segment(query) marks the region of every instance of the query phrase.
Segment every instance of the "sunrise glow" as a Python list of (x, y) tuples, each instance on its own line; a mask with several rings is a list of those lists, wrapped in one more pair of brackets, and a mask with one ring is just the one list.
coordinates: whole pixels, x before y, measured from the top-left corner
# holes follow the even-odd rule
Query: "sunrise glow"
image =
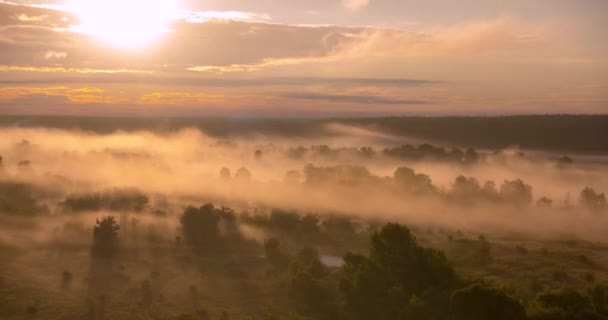
[(69, 5), (70, 9), (79, 17), (82, 23), (73, 27), (75, 31), (92, 35), (104, 42), (120, 47), (137, 47), (152, 43), (165, 33), (170, 32), (169, 23), (178, 16), (178, 8), (176, 0), (156, 0), (152, 1), (140, 0), (73, 0)]

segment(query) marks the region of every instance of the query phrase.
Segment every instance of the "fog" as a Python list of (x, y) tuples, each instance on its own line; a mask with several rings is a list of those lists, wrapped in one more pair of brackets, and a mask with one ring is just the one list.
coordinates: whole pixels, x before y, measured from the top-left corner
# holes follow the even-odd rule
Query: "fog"
[[(82, 224), (83, 234), (101, 216), (137, 214), (138, 218), (157, 226), (160, 236), (171, 239), (176, 232), (179, 216), (186, 206), (207, 203), (234, 208), (238, 212), (269, 212), (274, 208), (322, 215), (345, 215), (367, 220), (394, 221), (409, 224), (505, 235), (524, 234), (529, 237), (555, 238), (570, 237), (593, 241), (607, 241), (608, 233), (605, 203), (593, 208), (581, 201), (581, 191), (588, 186), (600, 194), (608, 189), (607, 159), (600, 157), (569, 156), (536, 150), (520, 150), (516, 146), (502, 150), (477, 150), (470, 154), (463, 147), (461, 153), (450, 153), (452, 147), (441, 142), (396, 136), (335, 122), (324, 127), (328, 135), (315, 138), (257, 135), (235, 138), (210, 137), (198, 129), (182, 129), (167, 133), (144, 131), (102, 134), (77, 130), (34, 128), (0, 128), (0, 154), (3, 160), (2, 187), (10, 190), (16, 185), (27, 189), (4, 199), (2, 211), (10, 211), (12, 202), (31, 202), (24, 193), (30, 192), (32, 199), (45, 209), (31, 208), (31, 222), (46, 228), (26, 235), (12, 229), (11, 225), (24, 223), (18, 213), (6, 215), (0, 240), (23, 243), (45, 243), (58, 237), (53, 230), (69, 223)], [(94, 194), (120, 194), (125, 192), (145, 195), (149, 199), (138, 209), (101, 205), (81, 210), (86, 214), (73, 215), (68, 199)], [(455, 185), (458, 176), (474, 177), (479, 185)], [(257, 231), (242, 225), (241, 230), (252, 238), (264, 239)], [(412, 145), (417, 156), (402, 155), (405, 149), (395, 149), (407, 144)], [(445, 150), (416, 151), (421, 144), (430, 144)], [(512, 193), (505, 181), (514, 181), (523, 180)], [(403, 167), (413, 169), (400, 178), (394, 172)], [(485, 181), (494, 181), (494, 187), (484, 189)]]

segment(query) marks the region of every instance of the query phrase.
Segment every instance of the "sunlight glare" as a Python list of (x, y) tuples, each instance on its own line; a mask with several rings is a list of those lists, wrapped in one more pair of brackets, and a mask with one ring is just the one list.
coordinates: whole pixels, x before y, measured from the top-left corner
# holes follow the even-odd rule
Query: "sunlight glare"
[(74, 27), (74, 31), (92, 35), (101, 40), (110, 44), (121, 47), (136, 47), (148, 44), (154, 41), (164, 34), (170, 31), (168, 27), (170, 22), (178, 16), (177, 0), (72, 0), (69, 4), (72, 11), (80, 18), (81, 24)]

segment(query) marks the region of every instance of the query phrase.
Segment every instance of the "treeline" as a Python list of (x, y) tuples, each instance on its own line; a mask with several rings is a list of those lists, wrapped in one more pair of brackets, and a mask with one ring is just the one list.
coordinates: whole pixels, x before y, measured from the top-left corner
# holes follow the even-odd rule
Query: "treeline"
[(458, 148), (447, 149), (443, 147), (439, 147), (428, 144), (421, 144), (417, 146), (407, 144), (401, 146), (376, 150), (371, 147), (352, 148), (347, 147), (333, 148), (326, 145), (322, 145), (309, 147), (293, 147), (286, 150), (285, 154), (292, 159), (302, 159), (306, 157), (316, 158), (337, 159), (343, 158), (348, 159), (355, 157), (361, 159), (373, 159), (379, 156), (384, 156), (399, 160), (416, 161), (438, 161), (469, 165), (477, 163), (483, 157), (475, 150), (470, 148), (463, 151)]
[(393, 117), (379, 118), (335, 119), (222, 119), (214, 118), (192, 119), (156, 119), (80, 117), (38, 116), (0, 116), (0, 125), (5, 127), (18, 126), (69, 129), (78, 128), (82, 130), (103, 133), (110, 133), (118, 131), (135, 131), (148, 130), (156, 132), (169, 132), (185, 128), (198, 128), (211, 136), (220, 138), (250, 136), (256, 134), (289, 137), (320, 137), (335, 134), (324, 129), (330, 123), (341, 123), (370, 129), (399, 136), (417, 137), (423, 139), (440, 141), (445, 143), (487, 149), (502, 149), (516, 145), (526, 149), (550, 150), (564, 152), (599, 153), (608, 153), (608, 141), (602, 138), (608, 135), (608, 115), (522, 115), (518, 116), (474, 117)]
[[(579, 208), (596, 213), (605, 212), (608, 208), (607, 196), (591, 187), (585, 187), (570, 200), (569, 195), (559, 201), (540, 195), (535, 196), (533, 187), (521, 179), (505, 180), (499, 184), (492, 181), (479, 182), (475, 177), (457, 176), (447, 189), (436, 186), (429, 175), (419, 173), (408, 167), (399, 167), (392, 176), (386, 177), (375, 176), (364, 166), (351, 165), (321, 166), (308, 165), (301, 171), (288, 171), (285, 175), (283, 184), (287, 187), (300, 186), (313, 189), (326, 188), (340, 197), (340, 191), (336, 187), (348, 190), (375, 190), (399, 198), (424, 199), (462, 207), (483, 205), (510, 206), (521, 208), (532, 207), (570, 210)], [(92, 192), (82, 192), (65, 194), (58, 190), (16, 180), (2, 180), (0, 184), (0, 213), (22, 216), (31, 216), (50, 213), (53, 206), (67, 212), (88, 212), (105, 211), (132, 212), (150, 212), (160, 216), (168, 215), (167, 208), (152, 206), (148, 195), (136, 189), (109, 189)], [(233, 176), (228, 168), (221, 168), (218, 183), (256, 184), (251, 174), (246, 168), (239, 168)]]
[(523, 115), (517, 116), (482, 117), (397, 117), (370, 119), (353, 119), (344, 121), (344, 123), (358, 126), (380, 128), (381, 131), (392, 134), (446, 142), (455, 145), (464, 145), (476, 148), (493, 149), (502, 149), (516, 145), (524, 149), (550, 150), (565, 152), (598, 153), (604, 154), (608, 152), (608, 140), (600, 138), (608, 135), (608, 115)]
[[(380, 177), (372, 175), (367, 168), (361, 166), (345, 165), (322, 167), (307, 165), (303, 171), (303, 183), (310, 185), (333, 185), (375, 188), (385, 188), (386, 192), (391, 192), (411, 197), (429, 197), (445, 201), (452, 204), (467, 205), (487, 204), (510, 205), (521, 207), (529, 206), (534, 204), (540, 207), (549, 207), (554, 205), (554, 201), (547, 197), (539, 197), (535, 200), (533, 193), (533, 187), (519, 179), (503, 181), (499, 186), (493, 181), (487, 181), (482, 184), (475, 177), (458, 176), (447, 190), (441, 189), (434, 185), (430, 176), (416, 172), (412, 169), (407, 167), (401, 167), (396, 170), (392, 177)], [(595, 191), (592, 187), (586, 187), (579, 193), (578, 202), (580, 206), (595, 212), (600, 212), (606, 210), (607, 206), (606, 194)], [(286, 176), (286, 180), (293, 181), (295, 173), (289, 171)], [(565, 201), (560, 207), (568, 209), (575, 205)]]

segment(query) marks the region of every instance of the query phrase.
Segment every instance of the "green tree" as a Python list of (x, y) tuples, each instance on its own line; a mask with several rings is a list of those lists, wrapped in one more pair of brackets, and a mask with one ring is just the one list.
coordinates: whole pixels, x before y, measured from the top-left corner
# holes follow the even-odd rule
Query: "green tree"
[(486, 320), (490, 319), (497, 320), (522, 320), (526, 319), (525, 310), (522, 304), (518, 301), (500, 290), (492, 288), (485, 287), (479, 284), (474, 284), (466, 288), (455, 291), (452, 295), (450, 303), (450, 312), (454, 320)]
[(530, 310), (530, 318), (536, 320), (574, 320), (583, 319), (587, 320), (598, 319), (603, 319), (594, 309), (592, 301), (590, 297), (570, 287), (563, 287), (563, 288), (551, 290), (546, 290), (540, 293), (532, 304)]
[(419, 246), (415, 238), (407, 227), (391, 223), (372, 235), (371, 240), (370, 259), (379, 266), (396, 285), (400, 286), (408, 297), (416, 293), (420, 293), (426, 289), (433, 287), (450, 287), (455, 283), (456, 275), (444, 254), (438, 250)]
[[(355, 319), (404, 319), (414, 311), (418, 312), (425, 303), (430, 303), (438, 313), (443, 312), (447, 313), (449, 301), (449, 294), (460, 282), (456, 274), (448, 262), (444, 254), (439, 251), (419, 246), (415, 238), (407, 227), (396, 224), (388, 224), (371, 236), (371, 245), (369, 257), (353, 254), (347, 254), (344, 258), (344, 265), (341, 271), (340, 291), (343, 295), (349, 316)], [(416, 304), (410, 306), (411, 301)]]
[(325, 278), (328, 274), (327, 268), (321, 263), (319, 254), (315, 249), (309, 248), (304, 248), (294, 257), (289, 265), (288, 272), (288, 279), (290, 294), (300, 310), (306, 314), (313, 316), (316, 319), (334, 319), (334, 309), (330, 292)]

